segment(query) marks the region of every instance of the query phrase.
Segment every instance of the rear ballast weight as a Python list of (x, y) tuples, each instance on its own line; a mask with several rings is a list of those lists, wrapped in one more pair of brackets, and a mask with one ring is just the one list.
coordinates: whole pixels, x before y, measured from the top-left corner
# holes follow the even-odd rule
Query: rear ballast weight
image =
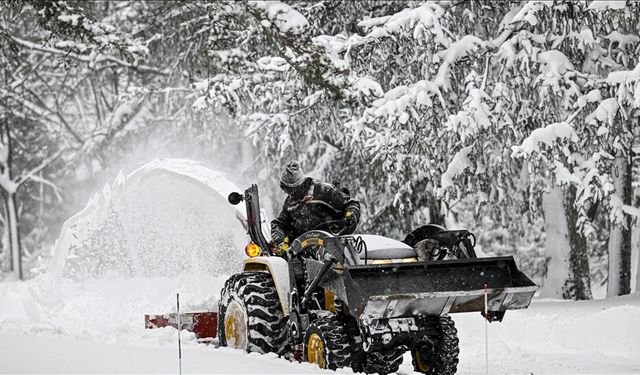
[(234, 193), (229, 196), (231, 204), (246, 203), (248, 232), (253, 242), (260, 247), (258, 256), (245, 259), (243, 271), (230, 277), (223, 289), (218, 308), (218, 334), (219, 344), (256, 352), (273, 352), (316, 363), (321, 367), (334, 369), (349, 366), (360, 372), (384, 374), (397, 371), (405, 351), (412, 352), (414, 369), (425, 374), (454, 375), (458, 361), (458, 345), (457, 330), (448, 314), (464, 312), (484, 312), (484, 285), (488, 285), (488, 320), (502, 320), (506, 311), (528, 307), (537, 287), (525, 274), (518, 270), (513, 257), (477, 258), (474, 249), (475, 237), (467, 231), (449, 231), (439, 226), (429, 225), (416, 229), (403, 242), (375, 235), (356, 235), (342, 236), (325, 231), (313, 230), (298, 237), (283, 256), (273, 256), (262, 230), (257, 185), (252, 185), (244, 194)]

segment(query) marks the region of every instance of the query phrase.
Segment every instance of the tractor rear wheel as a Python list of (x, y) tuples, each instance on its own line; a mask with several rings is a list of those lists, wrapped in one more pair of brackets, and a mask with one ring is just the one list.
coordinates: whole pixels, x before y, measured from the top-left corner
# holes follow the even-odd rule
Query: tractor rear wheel
[(439, 318), (438, 327), (438, 336), (431, 339), (433, 344), (427, 344), (419, 346), (412, 350), (413, 364), (415, 371), (426, 374), (433, 375), (452, 375), (456, 373), (458, 361), (459, 347), (459, 342), (454, 322), (449, 316), (444, 316)]
[(344, 324), (338, 320), (335, 316), (324, 316), (309, 325), (305, 335), (303, 355), (304, 361), (317, 364), (320, 368), (337, 370), (336, 369), (350, 366), (351, 362), (351, 350), (347, 333)]
[(286, 341), (286, 323), (275, 286), (270, 274), (262, 272), (244, 272), (231, 276), (226, 282), (222, 292), (218, 307), (218, 337), (220, 346), (227, 346), (248, 351), (263, 353), (273, 352), (279, 354), (284, 352)]

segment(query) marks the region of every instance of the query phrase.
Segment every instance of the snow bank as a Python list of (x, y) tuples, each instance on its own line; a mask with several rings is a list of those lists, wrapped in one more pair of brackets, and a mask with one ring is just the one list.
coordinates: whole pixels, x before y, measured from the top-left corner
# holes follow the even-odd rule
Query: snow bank
[(57, 335), (102, 343), (134, 345), (141, 344), (165, 345), (174, 342), (175, 336), (165, 337), (152, 334), (144, 330), (144, 314), (162, 314), (175, 311), (176, 293), (180, 293), (182, 311), (209, 311), (217, 309), (217, 299), (226, 277), (221, 276), (191, 275), (185, 274), (174, 277), (164, 277), (104, 278), (77, 282), (69, 279), (55, 280), (49, 275), (43, 275), (37, 278), (23, 282), (8, 282), (0, 284), (0, 337), (9, 331), (20, 334)]
[[(640, 344), (635, 333), (640, 331), (640, 296), (634, 295), (603, 300), (574, 302), (564, 301), (534, 301), (527, 310), (513, 311), (507, 313), (503, 322), (490, 324), (489, 331), (490, 374), (628, 374), (640, 372)], [(458, 374), (484, 373), (484, 322), (479, 314), (453, 314), (460, 337), (460, 358)]]

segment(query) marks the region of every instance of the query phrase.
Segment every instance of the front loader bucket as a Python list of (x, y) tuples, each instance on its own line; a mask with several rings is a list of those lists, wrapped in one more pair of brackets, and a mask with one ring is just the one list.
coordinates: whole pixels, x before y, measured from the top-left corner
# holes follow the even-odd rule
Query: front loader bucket
[(524, 274), (518, 270), (513, 257), (496, 257), (490, 258), (438, 261), (430, 262), (351, 266), (345, 272), (345, 291), (352, 314), (364, 319), (369, 318), (393, 318), (420, 315), (441, 315), (449, 313), (472, 312), (484, 312), (484, 304), (485, 284), (487, 289), (488, 301), (488, 310), (501, 318), (506, 310), (527, 308), (538, 287)]

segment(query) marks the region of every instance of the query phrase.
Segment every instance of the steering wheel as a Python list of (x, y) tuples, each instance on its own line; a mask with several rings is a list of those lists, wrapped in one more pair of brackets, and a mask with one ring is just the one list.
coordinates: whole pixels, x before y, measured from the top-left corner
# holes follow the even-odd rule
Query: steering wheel
[[(343, 234), (348, 228), (345, 220), (331, 220), (321, 223), (310, 230), (324, 230), (335, 236), (339, 236)], [(311, 257), (315, 259), (319, 259), (317, 255), (311, 251), (311, 248), (307, 248), (302, 250), (298, 250), (294, 256), (301, 257)]]
[(313, 230), (319, 230), (324, 228), (330, 233), (336, 236), (340, 236), (348, 229), (346, 225), (346, 221), (342, 219), (340, 220), (332, 220), (324, 222), (320, 224), (313, 228)]

